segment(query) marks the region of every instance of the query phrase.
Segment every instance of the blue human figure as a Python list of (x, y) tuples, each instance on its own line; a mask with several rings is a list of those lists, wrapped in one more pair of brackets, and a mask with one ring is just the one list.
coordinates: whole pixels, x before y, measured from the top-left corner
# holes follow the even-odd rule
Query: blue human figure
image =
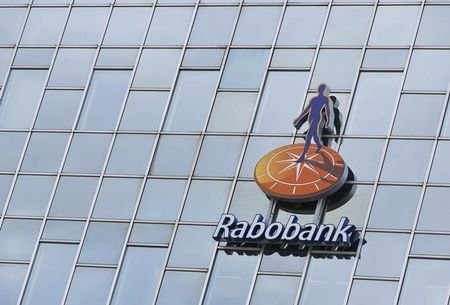
[(325, 115), (325, 128), (331, 129), (331, 125), (334, 119), (332, 118), (333, 114), (330, 110), (331, 101), (328, 95), (329, 89), (325, 83), (318, 86), (318, 95), (312, 98), (306, 107), (294, 121), (293, 123), (296, 129), (300, 129), (307, 120), (309, 124), (309, 128), (307, 132), (305, 145), (302, 153), (296, 162), (300, 163), (304, 161), (306, 157), (306, 154), (311, 144), (311, 140), (313, 139), (317, 146), (316, 152), (320, 151), (323, 145), (321, 137), (323, 126), (324, 128), (323, 115)]

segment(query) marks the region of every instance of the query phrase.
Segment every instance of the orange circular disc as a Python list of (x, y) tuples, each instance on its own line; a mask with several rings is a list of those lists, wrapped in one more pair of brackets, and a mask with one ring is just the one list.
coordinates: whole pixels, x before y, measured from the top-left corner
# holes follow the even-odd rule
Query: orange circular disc
[(332, 194), (338, 190), (345, 182), (348, 172), (347, 166), (341, 156), (329, 147), (323, 146), (317, 153), (317, 146), (313, 143), (308, 149), (305, 160), (301, 162), (297, 162), (304, 149), (304, 144), (292, 144), (277, 148), (262, 157), (256, 166), (254, 174), (257, 185), (269, 196), (296, 202), (309, 201), (315, 200)]

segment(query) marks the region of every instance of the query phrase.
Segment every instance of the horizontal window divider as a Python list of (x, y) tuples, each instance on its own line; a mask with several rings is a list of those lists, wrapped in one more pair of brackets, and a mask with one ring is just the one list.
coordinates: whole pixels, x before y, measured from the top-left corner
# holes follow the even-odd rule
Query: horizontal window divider
[(254, 93), (258, 93), (259, 91), (259, 89), (254, 89), (250, 88), (246, 89), (242, 88), (219, 88), (218, 87), (217, 92), (235, 92), (248, 93), (246, 92)]
[(199, 3), (198, 6), (201, 7), (238, 7), (239, 5), (239, 1), (232, 3), (221, 2), (213, 3)]
[(6, 215), (8, 214), (4, 215), (4, 219), (14, 219), (31, 220), (43, 220), (44, 218), (44, 216), (38, 216), (20, 215)]
[[(323, 49), (330, 50), (362, 50), (364, 46), (360, 45), (321, 45), (320, 48), (322, 51)], [(320, 54), (320, 51), (319, 52)]]
[(385, 228), (387, 229), (381, 228), (375, 228), (367, 227), (366, 232), (379, 233), (394, 233), (409, 234), (411, 233), (411, 229), (391, 229)]
[(220, 71), (221, 67), (219, 66), (181, 66), (180, 69), (180, 71)]
[(421, 234), (438, 235), (449, 235), (450, 237), (450, 231), (444, 231), (428, 230), (415, 230), (415, 234)]
[(170, 88), (160, 87), (132, 87), (131, 86), (130, 91), (146, 91), (163, 92), (169, 92), (170, 90)]
[(353, 279), (360, 280), (364, 280), (381, 281), (386, 281), (397, 282), (399, 281), (399, 277), (390, 277), (372, 276), (355, 275), (354, 274)]
[(150, 49), (180, 49), (180, 51), (183, 47), (183, 45), (143, 45), (143, 49), (145, 50)]
[[(450, 50), (450, 45), (414, 45), (413, 48), (415, 50)], [(449, 2), (447, 6), (449, 6), (450, 4)]]
[(402, 94), (411, 94), (428, 95), (441, 95), (445, 96), (446, 95), (446, 91), (434, 90), (402, 90)]
[(48, 86), (44, 89), (47, 90), (66, 90), (79, 91), (83, 91), (85, 88), (86, 87), (78, 86)]
[(298, 50), (308, 50), (315, 51), (315, 50), (317, 46), (315, 45), (301, 45), (303, 46), (297, 45), (275, 45), (274, 49), (277, 50), (281, 49)]
[(123, 71), (132, 70), (135, 68), (132, 66), (94, 66), (93, 70), (95, 71), (96, 70), (108, 71), (109, 70), (118, 71), (116, 70)]
[(76, 267), (82, 267), (97, 268), (114, 269), (118, 268), (117, 267), (117, 265), (113, 264), (108, 264), (90, 263), (76, 263)]
[(95, 7), (110, 7), (114, 4), (110, 3), (74, 3), (73, 2), (72, 7), (90, 7), (88, 8)]
[(44, 243), (49, 244), (79, 244), (80, 242), (80, 240), (73, 240), (55, 239), (49, 239), (41, 238), (40, 240), (40, 244)]
[(166, 266), (165, 271), (170, 271), (193, 272), (200, 272), (205, 273), (209, 270), (206, 268), (194, 268), (176, 267), (167, 267)]
[(107, 218), (109, 219), (103, 218), (96, 218), (92, 217), (89, 222), (91, 223), (93, 222), (110, 223), (130, 223), (131, 221), (131, 219), (123, 219)]
[(65, 221), (82, 222), (86, 222), (87, 220), (87, 218), (79, 217), (73, 217), (55, 216), (47, 216), (46, 220), (59, 221)]
[(217, 225), (217, 222), (204, 222), (186, 221), (181, 220), (177, 223), (179, 223), (179, 225), (192, 226), (197, 226), (212, 227)]
[(136, 219), (135, 219), (133, 223), (134, 224), (148, 224), (165, 225), (175, 225), (175, 220), (171, 221), (155, 220)]
[(269, 67), (268, 70), (270, 71), (274, 71), (285, 72), (283, 71), (290, 72), (288, 71), (297, 72), (309, 72), (311, 69), (311, 67)]
[(11, 68), (11, 70), (48, 70), (49, 68), (49, 66), (47, 65), (12, 65)]
[(15, 260), (0, 259), (0, 264), (15, 264), (28, 265), (29, 263), (29, 261)]
[(270, 45), (230, 45), (230, 49), (259, 49), (257, 50), (266, 49), (271, 49), (272, 46)]
[(418, 259), (430, 259), (445, 260), (449, 260), (450, 256), (449, 254), (448, 256), (442, 255), (435, 255), (417, 254), (409, 254), (408, 256), (411, 260), (411, 258)]
[(193, 3), (158, 3), (157, 2), (156, 7), (195, 7), (195, 2), (191, 2)]
[(372, 72), (376, 73), (380, 72), (380, 73), (398, 72), (402, 72), (406, 69), (402, 68), (398, 68), (380, 67), (362, 67), (360, 70), (360, 72)]
[(286, 272), (268, 271), (258, 271), (257, 275), (263, 275), (280, 276), (298, 277), (302, 276), (302, 273), (296, 272)]
[(157, 248), (168, 248), (169, 244), (169, 241), (167, 244), (155, 243), (151, 243), (133, 242), (128, 242), (127, 245), (129, 247), (140, 247)]

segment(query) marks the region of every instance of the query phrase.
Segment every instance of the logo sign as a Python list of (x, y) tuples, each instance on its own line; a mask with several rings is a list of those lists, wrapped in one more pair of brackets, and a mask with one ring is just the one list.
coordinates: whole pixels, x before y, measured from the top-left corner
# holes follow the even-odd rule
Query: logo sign
[[(339, 104), (336, 98), (329, 95), (329, 88), (325, 83), (318, 86), (317, 95), (313, 97), (293, 123), (298, 131), (307, 122), (309, 127), (305, 135), (305, 143), (286, 145), (275, 149), (269, 152), (260, 159), (255, 168), (254, 175), (257, 184), (265, 194), (275, 202), (282, 209), (298, 213), (314, 213), (318, 200), (326, 199), (327, 211), (333, 210), (347, 202), (355, 192), (355, 184), (345, 183), (354, 180), (354, 174), (339, 154), (328, 146), (330, 137), (323, 137), (324, 134), (333, 135), (340, 135), (341, 117), (338, 108)], [(233, 214), (223, 214), (214, 233), (213, 238), (217, 241), (227, 242), (227, 246), (244, 248), (259, 245), (277, 245), (278, 250), (289, 249), (296, 250), (307, 247), (315, 248), (320, 247), (349, 250), (358, 245), (360, 238), (355, 226), (350, 224), (348, 217), (342, 217), (337, 226), (330, 224), (318, 224), (312, 223), (301, 225), (295, 215), (290, 216), (286, 224), (275, 222), (270, 223), (265, 221), (262, 215), (256, 215), (251, 223), (244, 221), (239, 221)]]

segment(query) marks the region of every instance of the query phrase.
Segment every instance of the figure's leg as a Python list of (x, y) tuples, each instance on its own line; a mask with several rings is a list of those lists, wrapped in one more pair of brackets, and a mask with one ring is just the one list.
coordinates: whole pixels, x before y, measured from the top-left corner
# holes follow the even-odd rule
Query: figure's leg
[(317, 147), (316, 153), (317, 152), (323, 147), (323, 144), (319, 134), (319, 129), (317, 128), (314, 133), (313, 135), (315, 143), (316, 143)]
[(295, 162), (299, 163), (303, 162), (305, 160), (306, 154), (311, 144), (311, 141), (313, 136), (310, 131), (309, 131), (306, 137), (306, 140), (303, 152), (302, 153), (298, 160)]

